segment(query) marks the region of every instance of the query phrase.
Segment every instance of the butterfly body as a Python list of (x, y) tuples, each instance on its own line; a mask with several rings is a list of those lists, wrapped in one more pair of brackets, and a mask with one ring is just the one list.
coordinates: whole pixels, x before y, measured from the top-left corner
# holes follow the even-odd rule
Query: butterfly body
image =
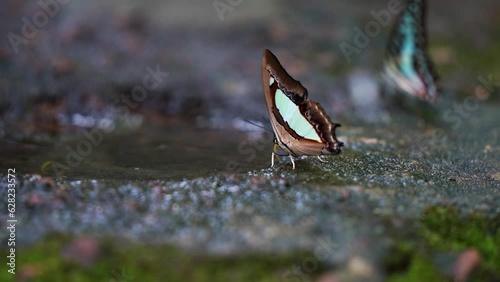
[(437, 76), (434, 71), (434, 66), (427, 54), (427, 46), (425, 24), (425, 12), (426, 4), (425, 0), (409, 0), (408, 4), (398, 17), (393, 30), (390, 36), (386, 56), (384, 63), (384, 75), (387, 82), (391, 85), (422, 100), (430, 103), (434, 103), (438, 95), (439, 90), (436, 84)]
[(269, 50), (265, 50), (262, 61), (262, 75), (265, 98), (270, 118), (271, 125), (276, 136), (277, 145), (291, 156), (309, 156), (332, 155), (340, 153), (340, 149), (343, 143), (337, 140), (335, 133), (335, 128), (341, 125), (332, 122), (319, 103), (309, 100), (307, 89), (302, 86), (300, 82), (295, 80), (286, 72), (277, 59)]

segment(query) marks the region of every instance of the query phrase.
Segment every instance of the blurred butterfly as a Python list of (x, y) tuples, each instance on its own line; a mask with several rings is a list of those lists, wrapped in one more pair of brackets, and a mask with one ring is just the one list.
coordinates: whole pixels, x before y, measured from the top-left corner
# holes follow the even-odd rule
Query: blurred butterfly
[(292, 157), (305, 155), (314, 156), (329, 155), (340, 154), (343, 143), (337, 140), (335, 133), (335, 128), (340, 126), (340, 124), (333, 123), (327, 115), (319, 103), (309, 100), (307, 89), (304, 88), (299, 81), (294, 80), (286, 71), (275, 56), (267, 48), (264, 52), (262, 62), (262, 78), (265, 98), (269, 114), (271, 124), (276, 137), (276, 142), (272, 157), (271, 167), (274, 167), (274, 159), (277, 145), (282, 149), (289, 154), (294, 170), (295, 164)]
[(437, 76), (434, 70), (434, 66), (427, 53), (426, 24), (425, 25), (426, 14), (426, 0), (408, 0), (408, 3), (397, 19), (388, 41), (387, 50), (384, 62), (384, 77), (389, 84), (403, 91), (431, 104), (435, 102), (438, 95), (439, 90), (436, 84)]

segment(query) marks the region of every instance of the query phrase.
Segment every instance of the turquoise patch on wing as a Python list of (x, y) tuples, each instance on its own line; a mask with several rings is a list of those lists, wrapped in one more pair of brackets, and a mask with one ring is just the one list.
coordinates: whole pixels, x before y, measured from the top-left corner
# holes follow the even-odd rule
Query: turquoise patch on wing
[(298, 106), (293, 103), (280, 89), (276, 90), (275, 100), (276, 106), (282, 117), (284, 121), (288, 123), (289, 127), (302, 137), (320, 142), (322, 142), (321, 139), (314, 128), (300, 112)]
[(413, 21), (409, 15), (405, 15), (401, 29), (404, 34), (404, 38), (403, 47), (401, 53), (401, 60), (400, 64), (402, 73), (408, 77), (416, 76), (417, 75), (414, 69), (413, 64), (413, 58), (415, 54), (416, 43), (415, 42), (414, 33), (415, 31), (412, 25)]

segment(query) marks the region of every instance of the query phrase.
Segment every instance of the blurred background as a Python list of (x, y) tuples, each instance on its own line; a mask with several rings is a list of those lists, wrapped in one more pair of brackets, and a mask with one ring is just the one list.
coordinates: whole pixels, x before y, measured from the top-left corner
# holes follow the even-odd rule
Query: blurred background
[[(376, 18), (372, 15), (388, 8), (388, 1), (348, 1), (303, 3), (299, 1), (235, 1), (230, 3), (215, 1), (186, 2), (182, 1), (52, 1), (38, 3), (37, 1), (2, 1), (2, 24), (0, 28), (3, 38), (0, 53), (1, 66), (0, 95), (0, 133), (4, 140), (27, 143), (50, 143), (75, 134), (81, 136), (81, 129), (99, 128), (117, 133), (147, 125), (180, 126), (184, 129), (235, 129), (239, 131), (259, 131), (258, 127), (251, 126), (243, 120), (267, 121), (267, 114), (263, 98), (260, 74), (260, 60), (264, 47), (272, 50), (291, 74), (308, 88), (312, 99), (320, 102), (336, 123), (390, 123), (400, 119), (389, 116), (391, 109), (384, 109), (381, 99), (380, 69), (390, 27), (388, 23), (379, 23), (380, 29), (359, 52), (346, 56), (341, 49), (341, 43), (353, 44), (357, 28), (365, 31), (365, 25)], [(485, 77), (498, 73), (498, 67), (493, 62), (496, 57), (498, 22), (496, 15), (499, 8), (495, 1), (482, 0), (473, 3), (465, 1), (452, 7), (445, 1), (434, 1), (430, 4), (428, 21), (430, 46), (429, 52), (437, 65), (445, 98), (461, 98), (473, 95), (480, 75)], [(142, 94), (141, 101), (133, 102), (132, 93), (135, 87), (139, 96), (144, 77), (148, 75), (147, 68), (159, 70), (164, 80)], [(29, 165), (30, 169), (39, 168), (45, 156)], [(227, 160), (216, 166), (221, 169)]]
[[(333, 167), (326, 179), (316, 173), (317, 167), (306, 166), (305, 179), (289, 173), (289, 169), (269, 175), (258, 170), (269, 167), (273, 134), (254, 124), (270, 129), (261, 80), (261, 59), (263, 48), (271, 49), (291, 75), (308, 89), (310, 99), (320, 102), (333, 121), (344, 125), (336, 133), (346, 143), (347, 157), (370, 155), (364, 146), (395, 156), (412, 156), (422, 162), (421, 175), (428, 175), (427, 169), (449, 168), (449, 173), (433, 183), (450, 179), (466, 187), (486, 189), (477, 201), (461, 207), (477, 207), (490, 194), (492, 204), (485, 209), (491, 217), (498, 217), (498, 158), (498, 103), (500, 39), (500, 4), (494, 0), (429, 1), (428, 20), (429, 54), (435, 63), (443, 93), (437, 105), (405, 111), (385, 102), (380, 76), (385, 48), (395, 15), (391, 14), (391, 24), (380, 24), (380, 29), (360, 51), (346, 57), (340, 46), (344, 43), (355, 45), (356, 27), (364, 31), (374, 14), (388, 9), (388, 0), (325, 1), (205, 0), (194, 1), (72, 0), (25, 1), (2, 0), (0, 4), (0, 167), (5, 170), (14, 166), (24, 178), (21, 210), (31, 227), (17, 232), (22, 243), (34, 244), (52, 232), (67, 234), (119, 234), (125, 230), (125, 237), (172, 242), (186, 247), (201, 246), (210, 252), (236, 254), (265, 249), (284, 251), (286, 257), (258, 258), (243, 262), (243, 269), (265, 268), (265, 273), (278, 273), (305, 257), (289, 251), (314, 250), (314, 234), (334, 234), (320, 222), (333, 215), (357, 213), (353, 210), (335, 213), (324, 205), (312, 225), (299, 226), (300, 231), (268, 230), (266, 237), (221, 222), (239, 217), (226, 210), (228, 204), (255, 210), (254, 201), (266, 199), (251, 195), (241, 203), (220, 199), (206, 187), (224, 187), (224, 195), (261, 185), (282, 191), (297, 189), (291, 204), (281, 210), (304, 215), (318, 207), (312, 195), (301, 198), (300, 185), (357, 185), (370, 188), (368, 173)], [(348, 272), (368, 273), (377, 281), (395, 269), (410, 269), (409, 262), (385, 264), (380, 246), (361, 262), (345, 259), (352, 251), (364, 249), (356, 241), (332, 262), (320, 266), (314, 273), (324, 273), (334, 265), (347, 265)], [(78, 238), (58, 254), (66, 258), (90, 252), (89, 261), (77, 261), (75, 265), (93, 265), (92, 248), (98, 249), (94, 239)], [(154, 278), (140, 279), (137, 269), (122, 269), (108, 260), (104, 276), (94, 273), (94, 279), (105, 277), (114, 281), (155, 281)], [(300, 217), (287, 217), (270, 212), (246, 221), (257, 230), (276, 222), (291, 224), (303, 221)], [(459, 180), (468, 159), (480, 158), (476, 173), (484, 173), (484, 177)], [(25, 270), (20, 282), (44, 276), (35, 259)], [(395, 187), (407, 180), (417, 192), (424, 184), (413, 178), (394, 183), (386, 179), (376, 183)], [(365, 188), (344, 188), (331, 196), (340, 199)], [(205, 258), (190, 258), (182, 263), (187, 273)], [(58, 205), (71, 210), (75, 202), (82, 201), (79, 210), (56, 213), (50, 210)], [(194, 212), (204, 201), (216, 201), (202, 216)], [(182, 191), (156, 204), (151, 202), (166, 191)], [(473, 103), (472, 110), (462, 114), (454, 109), (466, 101)], [(199, 278), (212, 275), (218, 264), (206, 265)], [(431, 140), (436, 129), (447, 134), (446, 141)], [(26, 253), (39, 254), (50, 252), (40, 245)], [(442, 269), (449, 269), (454, 259), (443, 259)], [(86, 191), (82, 199), (67, 190)], [(419, 215), (427, 206), (423, 204), (411, 212)], [(349, 234), (334, 235), (352, 243)], [(130, 221), (140, 225), (137, 230), (126, 224)], [(272, 193), (268, 197), (280, 203), (279, 196)], [(388, 159), (380, 160), (378, 167), (387, 166)], [(84, 209), (85, 203), (94, 203), (92, 209)], [(362, 221), (367, 224), (373, 220), (367, 215)], [(401, 174), (398, 166), (390, 177)], [(426, 199), (433, 199), (436, 194), (425, 194)], [(347, 231), (355, 226), (344, 222)], [(447, 157), (443, 163), (432, 158)], [(112, 205), (107, 197), (119, 199)], [(500, 233), (494, 228), (496, 244)], [(184, 212), (184, 217), (167, 216)], [(470, 155), (471, 151), (490, 155)], [(401, 203), (394, 202), (394, 213)], [(384, 238), (383, 228), (376, 233)], [(113, 255), (123, 251), (118, 246)], [(167, 250), (173, 258), (177, 252)]]

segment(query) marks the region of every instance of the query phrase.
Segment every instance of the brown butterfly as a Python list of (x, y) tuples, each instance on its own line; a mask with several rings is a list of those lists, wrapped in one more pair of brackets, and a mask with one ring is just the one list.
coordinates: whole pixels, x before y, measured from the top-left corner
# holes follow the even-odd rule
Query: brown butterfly
[(269, 50), (265, 49), (263, 54), (262, 65), (262, 73), (264, 93), (269, 113), (271, 124), (276, 137), (276, 143), (272, 156), (271, 168), (274, 166), (274, 157), (276, 153), (276, 145), (289, 154), (294, 170), (296, 165), (292, 157), (303, 156), (301, 155), (310, 156), (333, 155), (340, 153), (343, 143), (337, 140), (335, 133), (335, 128), (340, 127), (340, 124), (333, 123), (327, 115), (319, 103), (309, 100), (307, 89), (304, 88), (299, 81), (294, 80), (286, 71), (275, 56)]

